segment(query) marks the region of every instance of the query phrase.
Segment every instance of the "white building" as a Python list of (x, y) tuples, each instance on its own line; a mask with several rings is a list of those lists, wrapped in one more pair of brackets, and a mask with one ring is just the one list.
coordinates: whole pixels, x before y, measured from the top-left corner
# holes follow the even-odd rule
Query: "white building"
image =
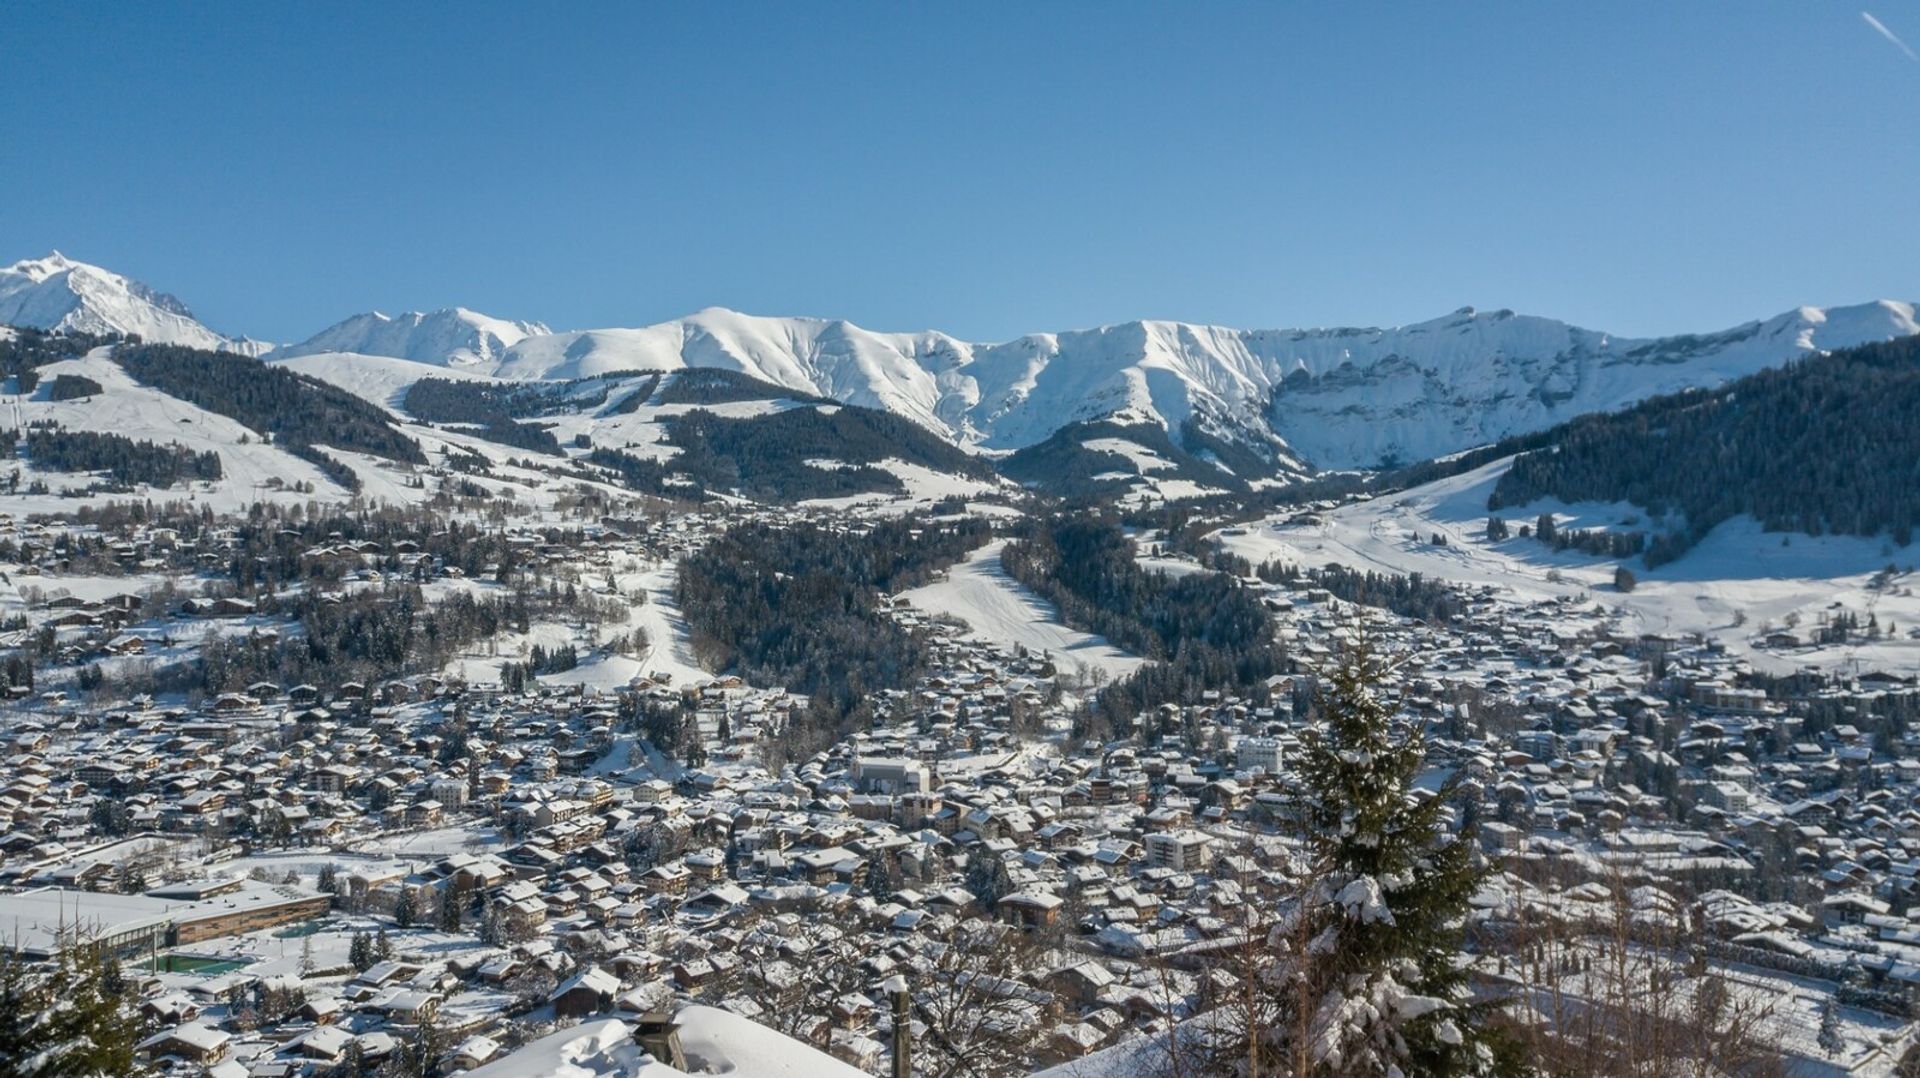
[(1236, 746), (1236, 766), (1239, 771), (1247, 772), (1258, 770), (1270, 775), (1280, 773), (1284, 753), (1279, 738), (1260, 736), (1240, 737)]
[(1166, 868), (1175, 871), (1191, 871), (1201, 867), (1207, 847), (1212, 843), (1211, 837), (1195, 829), (1181, 829), (1154, 833), (1146, 835), (1145, 842), (1149, 863), (1154, 867)]
[(933, 789), (934, 784), (932, 770), (924, 763), (914, 759), (870, 757), (856, 759), (852, 773), (853, 782), (861, 792), (890, 794), (925, 793)]

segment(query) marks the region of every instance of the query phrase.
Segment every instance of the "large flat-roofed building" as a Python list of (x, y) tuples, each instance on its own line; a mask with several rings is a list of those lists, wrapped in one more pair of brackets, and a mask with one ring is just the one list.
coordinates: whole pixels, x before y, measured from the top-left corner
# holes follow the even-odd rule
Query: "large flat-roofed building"
[(250, 932), (322, 916), (330, 906), (331, 896), (304, 888), (245, 879), (232, 879), (177, 885), (134, 896), (51, 887), (0, 896), (0, 947), (35, 959), (49, 957), (78, 943), (98, 944), (115, 954), (128, 954)]
[(332, 896), (308, 888), (241, 878), (172, 886), (149, 891), (146, 897), (186, 901), (175, 909), (176, 945), (241, 934), (322, 916), (330, 907)]
[(76, 944), (97, 944), (113, 954), (128, 954), (168, 946), (174, 926), (170, 903), (142, 896), (99, 893), (59, 888), (43, 888), (20, 893), (0, 895), (0, 947), (29, 958), (49, 958)]

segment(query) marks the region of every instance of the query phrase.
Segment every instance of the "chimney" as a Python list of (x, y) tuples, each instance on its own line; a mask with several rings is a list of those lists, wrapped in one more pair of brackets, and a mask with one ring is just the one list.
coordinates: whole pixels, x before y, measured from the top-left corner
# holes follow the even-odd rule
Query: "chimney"
[(892, 1078), (912, 1078), (911, 1044), (912, 1038), (911, 997), (905, 976), (896, 975), (883, 982), (882, 989), (888, 993), (892, 1004)]
[(679, 1026), (668, 1012), (650, 1012), (637, 1018), (633, 1025), (633, 1038), (642, 1049), (656, 1061), (678, 1070), (685, 1071), (688, 1065), (678, 1034)]

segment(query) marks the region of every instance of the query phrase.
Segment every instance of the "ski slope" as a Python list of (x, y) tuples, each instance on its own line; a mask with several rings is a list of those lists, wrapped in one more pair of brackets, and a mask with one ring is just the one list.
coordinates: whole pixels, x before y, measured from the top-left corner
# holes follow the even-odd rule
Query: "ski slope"
[(701, 683), (712, 676), (698, 665), (693, 653), (687, 623), (674, 598), (677, 570), (672, 562), (653, 564), (640, 572), (620, 576), (620, 588), (630, 591), (636, 588), (645, 592), (648, 601), (634, 609), (629, 625), (645, 632), (648, 640), (647, 651), (636, 661), (642, 674), (668, 675), (676, 686)]
[[(82, 489), (93, 480), (89, 475), (48, 471), (27, 465), (24, 480), (42, 479), (53, 493), (46, 495), (15, 494), (0, 496), (0, 510), (17, 514), (70, 512), (79, 506), (142, 498), (158, 503), (179, 500), (208, 505), (217, 512), (239, 512), (255, 501), (299, 505), (311, 500), (344, 499), (349, 495), (311, 464), (262, 440), (259, 434), (239, 422), (138, 383), (101, 348), (79, 358), (47, 364), (39, 369), (40, 384), (33, 393), (0, 396), (4, 426), (23, 430), (32, 424), (50, 422), (68, 430), (112, 434), (163, 445), (176, 444), (197, 452), (214, 451), (220, 456), (222, 476), (218, 481), (181, 483), (167, 488), (140, 487), (137, 494), (100, 494), (82, 498), (59, 497), (61, 489)], [(49, 400), (49, 386), (62, 373), (86, 377), (102, 386), (100, 394), (66, 401)], [(301, 493), (291, 489), (298, 482), (310, 483), (315, 493)]]
[(966, 622), (974, 638), (1007, 646), (1017, 645), (1050, 656), (1063, 671), (1072, 671), (1083, 677), (1097, 675), (1110, 682), (1126, 677), (1145, 661), (1109, 644), (1105, 638), (1077, 631), (1063, 624), (1053, 606), (1008, 575), (1000, 564), (1004, 539), (988, 543), (948, 571), (945, 579), (901, 593), (899, 597), (929, 614), (954, 616)]

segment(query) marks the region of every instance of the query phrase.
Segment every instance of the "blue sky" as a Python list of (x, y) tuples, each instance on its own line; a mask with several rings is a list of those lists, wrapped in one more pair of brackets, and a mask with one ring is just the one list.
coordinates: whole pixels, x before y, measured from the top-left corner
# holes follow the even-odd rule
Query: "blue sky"
[[(1920, 65), (1847, 5), (1801, 2), (1730, 4), (725, 4), (669, 5), (15, 4), (0, 6), (0, 263), (57, 248), (176, 292), (216, 329), (293, 340), (356, 311), (462, 306), (567, 327), (645, 324), (708, 306), (848, 318), (877, 329), (941, 328), (978, 340), (1150, 316), (1258, 327), (1412, 322), (1462, 306), (1511, 307), (1633, 335), (1719, 327), (1797, 305), (1920, 298)], [(1920, 2), (1883, 0), (1870, 11), (1892, 32), (1920, 42)]]

